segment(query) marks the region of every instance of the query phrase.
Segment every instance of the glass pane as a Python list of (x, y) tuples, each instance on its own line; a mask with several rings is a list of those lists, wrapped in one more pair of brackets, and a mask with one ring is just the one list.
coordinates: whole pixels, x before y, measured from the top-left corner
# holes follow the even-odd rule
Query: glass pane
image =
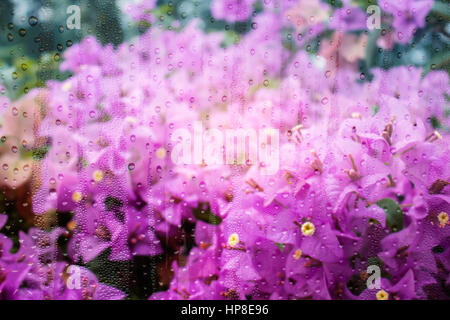
[(161, 299), (224, 300), (356, 299), (449, 299), (450, 264), (449, 39), (449, 4), (442, 0), (329, 0), (129, 0), (27, 0), (1, 0), (0, 11), (0, 299)]

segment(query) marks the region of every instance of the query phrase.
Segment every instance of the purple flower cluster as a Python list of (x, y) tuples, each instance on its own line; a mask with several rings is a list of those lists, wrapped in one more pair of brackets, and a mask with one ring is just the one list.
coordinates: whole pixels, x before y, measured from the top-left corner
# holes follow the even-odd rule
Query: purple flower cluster
[[(60, 260), (55, 262), (55, 246), (57, 238), (65, 232), (58, 228), (49, 233), (36, 229), (31, 229), (28, 234), (20, 232), (20, 249), (15, 253), (11, 255), (12, 241), (0, 233), (0, 298), (11, 300), (63, 300), (122, 299), (126, 296), (119, 290), (113, 287), (100, 283), (92, 272), (85, 268), (77, 266), (79, 275), (79, 285), (71, 287), (69, 283), (71, 275), (70, 268), (74, 266)], [(0, 219), (0, 229), (5, 225), (8, 216), (1, 214)]]
[(383, 0), (380, 5), (385, 12), (390, 13), (393, 17), (393, 21), (392, 26), (396, 29), (398, 43), (406, 43), (411, 39), (417, 28), (421, 28), (425, 26), (425, 19), (433, 4), (433, 0), (411, 0), (391, 1)]
[[(436, 129), (435, 122), (447, 129), (450, 123), (445, 113), (449, 91), (447, 72), (433, 70), (424, 77), (420, 68), (401, 66), (389, 70), (373, 69), (373, 81), (365, 83), (350, 58), (338, 69), (303, 51), (292, 52), (282, 46), (282, 28), (288, 26), (312, 30), (326, 21), (301, 20), (301, 13), (287, 0), (288, 6), (269, 6), (255, 18), (250, 32), (241, 36), (231, 45), (224, 45), (222, 33), (203, 33), (194, 20), (182, 30), (151, 29), (130, 43), (124, 43), (116, 49), (101, 46), (92, 36), (66, 50), (61, 68), (74, 74), (64, 82), (50, 81), (45, 89), (32, 90), (29, 94), (40, 96), (43, 101), (43, 118), (36, 128), (36, 143), (47, 146), (46, 156), (34, 166), (32, 209), (39, 218), (54, 212), (71, 217), (66, 226), (45, 231), (37, 228), (20, 234), (20, 250), (11, 254), (12, 241), (0, 233), (0, 297), (8, 299), (121, 299), (126, 295), (114, 287), (103, 284), (86, 267), (79, 267), (80, 284), (71, 290), (67, 284), (74, 279), (68, 268), (89, 263), (107, 250), (111, 261), (129, 261), (137, 256), (156, 256), (175, 252), (175, 258), (169, 261), (172, 276), (167, 290), (154, 293), (148, 299), (415, 299), (445, 298), (445, 288), (450, 285), (450, 149), (448, 131)], [(280, 132), (279, 169), (275, 175), (264, 175), (262, 162), (231, 165), (176, 165), (171, 159), (171, 153), (177, 142), (176, 129), (192, 131), (194, 121), (201, 121), (206, 128), (233, 129), (276, 128)], [(254, 1), (216, 1), (212, 11), (216, 17), (234, 21), (246, 20)], [(344, 8), (336, 12), (330, 28), (345, 31), (361, 29), (362, 10)], [(367, 284), (370, 265), (381, 269), (380, 287), (371, 289)], [(193, 226), (193, 245), (188, 247), (179, 234), (187, 223)], [(67, 253), (63, 254), (57, 243), (60, 237), (67, 239)], [(315, 6), (312, 0), (306, 7), (321, 16), (322, 4)], [(407, 18), (395, 15), (394, 27), (400, 29)], [(1, 100), (5, 114), (10, 111), (10, 102)], [(0, 230), (8, 217), (0, 214)], [(341, 56), (358, 55), (357, 49)], [(147, 1), (146, 6), (153, 7), (155, 1)], [(334, 43), (327, 48), (335, 53)]]

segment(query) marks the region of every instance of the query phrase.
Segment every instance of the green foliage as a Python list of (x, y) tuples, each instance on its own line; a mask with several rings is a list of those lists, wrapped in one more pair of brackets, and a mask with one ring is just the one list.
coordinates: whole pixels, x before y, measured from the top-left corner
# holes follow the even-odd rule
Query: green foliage
[(208, 204), (204, 203), (200, 203), (198, 207), (194, 209), (193, 208), (193, 213), (196, 219), (203, 221), (207, 223), (215, 225), (219, 225), (222, 221), (222, 218), (216, 215), (211, 211), (209, 203)]
[(93, 260), (86, 264), (85, 266), (94, 273), (101, 283), (115, 287), (121, 290), (127, 294), (126, 300), (147, 299), (152, 293), (157, 291), (166, 290), (167, 288), (157, 281), (158, 266), (164, 263), (164, 256), (156, 256), (152, 257), (142, 256), (135, 256), (132, 260), (122, 261), (113, 261), (109, 259), (111, 250), (109, 247)]
[[(106, 0), (81, 1), (77, 2), (66, 0), (52, 1), (30, 0), (24, 1), (22, 9), (26, 11), (25, 19), (21, 19), (15, 9), (17, 1), (4, 0), (0, 2), (0, 29), (2, 33), (0, 40), (0, 82), (6, 89), (6, 93), (9, 98), (16, 100), (34, 87), (44, 87), (47, 81), (53, 79), (61, 81), (71, 75), (67, 72), (59, 72), (59, 66), (63, 59), (63, 55), (65, 50), (83, 39), (86, 35), (94, 35), (103, 44), (111, 43), (116, 46), (126, 40), (125, 35), (130, 36), (136, 35), (137, 31), (129, 32), (132, 27), (127, 28), (122, 25), (122, 14), (116, 5), (116, 1)], [(69, 30), (66, 26), (67, 15), (66, 10), (68, 6), (73, 4), (81, 6), (81, 30)], [(50, 20), (38, 19), (42, 14), (42, 10), (47, 10), (53, 14)], [(28, 22), (31, 17), (37, 18), (37, 23)]]
[(340, 8), (344, 5), (343, 4), (342, 0), (325, 0), (322, 2), (326, 3), (335, 8)]
[(279, 243), (275, 243), (275, 245), (279, 248), (281, 252), (283, 252), (286, 245), (287, 244)]
[(386, 224), (389, 229), (393, 232), (397, 232), (403, 229), (404, 221), (404, 217), (403, 212), (398, 203), (391, 199), (387, 198), (378, 201), (376, 204), (384, 210), (386, 214)]
[(442, 0), (435, 0), (431, 11), (435, 14), (442, 17), (448, 21), (450, 20), (450, 8), (449, 6), (450, 4), (448, 0), (440, 1)]
[(352, 3), (357, 5), (365, 11), (366, 11), (367, 8), (372, 5), (377, 5), (377, 0), (353, 0)]
[(44, 146), (42, 147), (36, 148), (32, 150), (31, 151), (31, 156), (34, 161), (38, 161), (43, 160), (49, 149), (49, 146)]

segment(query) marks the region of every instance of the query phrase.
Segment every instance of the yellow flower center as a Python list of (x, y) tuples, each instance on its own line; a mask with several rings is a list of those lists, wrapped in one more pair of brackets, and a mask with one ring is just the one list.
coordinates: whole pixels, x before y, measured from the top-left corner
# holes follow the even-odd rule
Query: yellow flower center
[(376, 295), (377, 300), (388, 300), (389, 296), (389, 295), (385, 290), (381, 290), (377, 292)]
[(355, 119), (361, 119), (361, 114), (358, 112), (353, 112), (351, 115), (352, 118)]
[(62, 90), (66, 92), (70, 90), (71, 86), (72, 86), (70, 82), (67, 82), (63, 84), (62, 89)]
[(269, 100), (265, 101), (265, 102), (264, 106), (268, 108), (271, 108), (273, 106), (273, 102)]
[(293, 256), (295, 260), (297, 260), (301, 257), (302, 253), (302, 250), (301, 249), (297, 249), (294, 253)]
[(164, 159), (166, 155), (166, 150), (162, 147), (160, 148), (156, 151), (156, 156), (160, 159)]
[(236, 246), (239, 242), (239, 237), (237, 233), (234, 233), (230, 235), (228, 239), (228, 244), (232, 247)]
[(76, 226), (76, 222), (73, 220), (72, 219), (69, 223), (68, 221), (67, 228), (69, 231), (73, 231), (74, 230)]
[(102, 171), (100, 170), (95, 170), (93, 174), (93, 178), (95, 182), (99, 182), (103, 179), (103, 175), (104, 176)]
[(446, 226), (449, 221), (449, 217), (447, 213), (446, 212), (442, 212), (438, 215), (438, 219), (440, 223), (440, 225), (442, 228)]
[(315, 227), (313, 223), (309, 222), (305, 222), (301, 227), (302, 234), (305, 236), (311, 236), (313, 235), (315, 231)]
[(135, 117), (128, 116), (125, 118), (125, 122), (132, 124), (135, 124), (137, 121)]
[(75, 191), (72, 195), (72, 200), (75, 202), (79, 202), (81, 201), (83, 197), (81, 192), (77, 191)]

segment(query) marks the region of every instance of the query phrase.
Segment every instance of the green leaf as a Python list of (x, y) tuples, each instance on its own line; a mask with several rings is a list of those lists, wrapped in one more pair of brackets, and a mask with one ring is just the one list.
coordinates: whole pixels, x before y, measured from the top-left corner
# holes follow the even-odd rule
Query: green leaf
[(47, 146), (42, 146), (44, 147), (39, 147), (32, 150), (31, 152), (31, 156), (33, 160), (38, 161), (43, 160), (45, 156), (49, 150), (49, 147)]
[(367, 260), (367, 265), (376, 265), (381, 268), (382, 266), (382, 262), (380, 258), (375, 256), (376, 257), (369, 257)]
[(226, 48), (227, 47), (238, 44), (241, 38), (240, 34), (232, 30), (227, 30), (225, 33), (224, 38), (221, 44), (222, 46)]
[(433, 7), (432, 7), (431, 11), (439, 16), (442, 16), (448, 20), (450, 20), (450, 9), (448, 3), (444, 3), (443, 1), (434, 1)]
[(403, 212), (398, 203), (391, 199), (386, 198), (378, 201), (376, 204), (384, 210), (386, 214), (386, 224), (392, 232), (397, 232), (403, 229), (404, 221), (404, 217)]
[(215, 225), (219, 225), (222, 221), (222, 218), (214, 214), (211, 210), (209, 204), (204, 203), (200, 203), (198, 207), (194, 209), (193, 208), (193, 213), (196, 219), (203, 221), (207, 223)]
[(121, 210), (119, 209), (123, 206), (123, 202), (121, 200), (111, 196), (108, 196), (104, 201), (105, 206), (107, 211), (114, 211)]
[(114, 215), (120, 222), (124, 223), (125, 219), (125, 213), (120, 209), (123, 207), (123, 203), (121, 200), (111, 196), (109, 196), (105, 199), (104, 203), (106, 208), (106, 211), (110, 211), (114, 213)]
[(275, 243), (275, 245), (279, 248), (281, 252), (283, 252), (285, 247), (285, 244), (281, 243)]
[(376, 105), (372, 107), (372, 115), (376, 115), (378, 112), (380, 108), (379, 105)]
[(441, 125), (438, 118), (434, 116), (433, 115), (430, 119), (430, 122), (433, 128), (436, 129), (442, 128), (441, 127)]
[(127, 260), (123, 261), (113, 261), (108, 259), (111, 253), (111, 248), (107, 248), (95, 258), (89, 262), (84, 266), (94, 273), (100, 283), (115, 287), (119, 289), (128, 294), (130, 290), (130, 281), (133, 276), (132, 271), (132, 262)]
[(424, 66), (423, 75), (425, 75), (431, 71), (435, 70), (444, 69), (448, 70), (448, 66), (450, 63), (450, 52), (446, 51), (448, 52), (444, 52), (441, 54), (433, 56), (428, 63)]
[(377, 5), (377, 0), (353, 0), (352, 3), (358, 6), (365, 11), (366, 11), (369, 6), (372, 5)]
[(325, 0), (324, 2), (328, 4), (334, 8), (342, 8), (343, 4), (344, 3), (340, 0)]

